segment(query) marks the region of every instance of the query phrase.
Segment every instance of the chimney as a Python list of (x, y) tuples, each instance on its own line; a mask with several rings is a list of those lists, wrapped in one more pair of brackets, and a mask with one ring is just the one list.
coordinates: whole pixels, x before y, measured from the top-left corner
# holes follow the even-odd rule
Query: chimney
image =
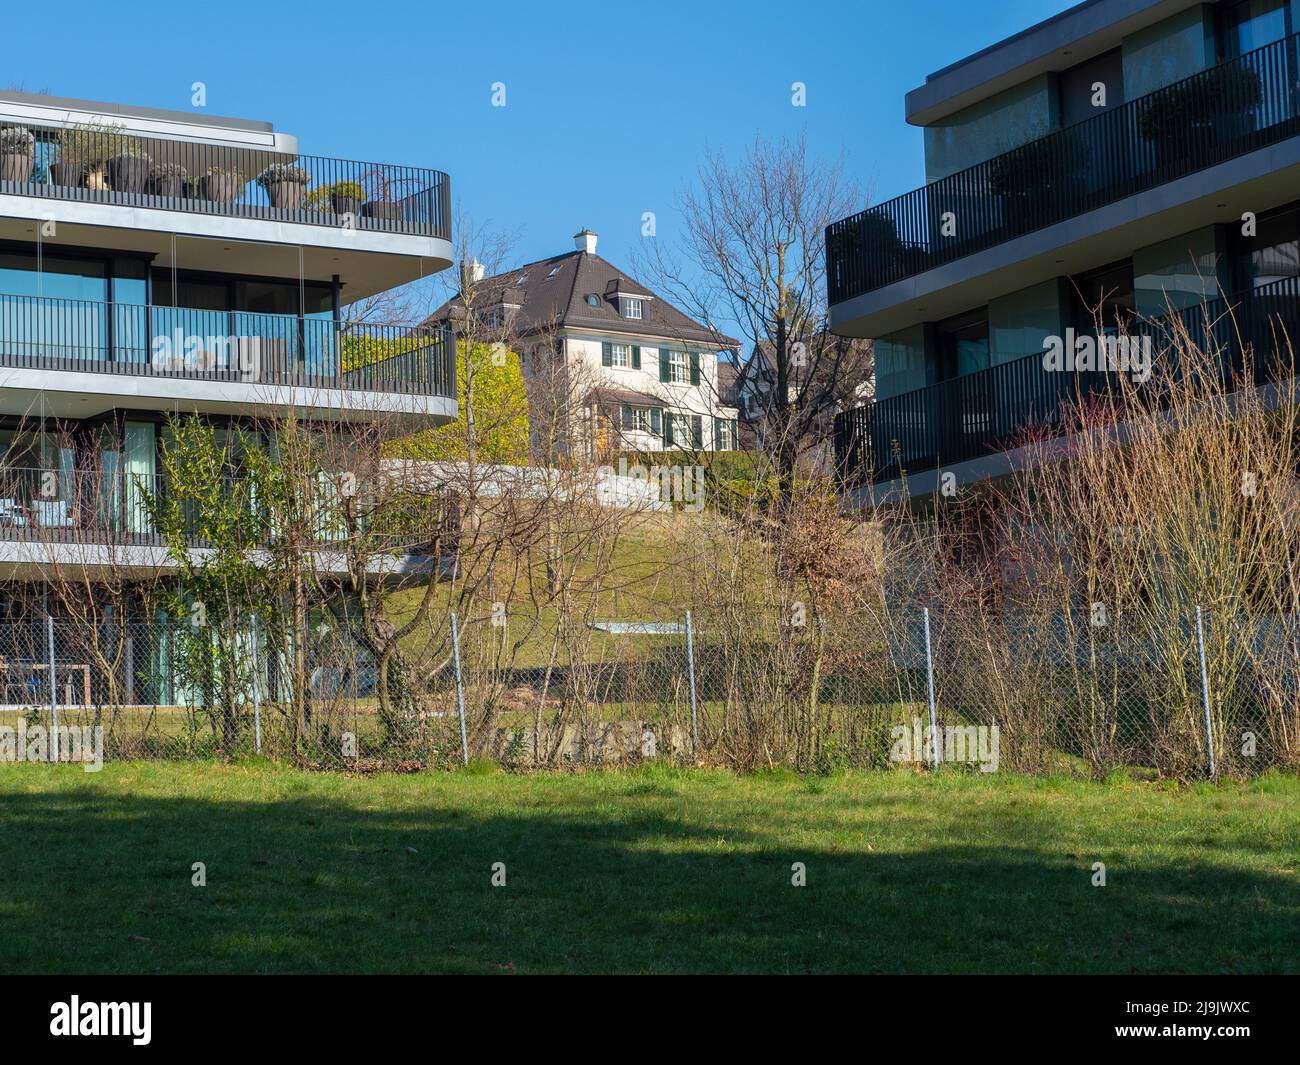
[(576, 250), (590, 254), (596, 253), (598, 234), (588, 229), (584, 229), (573, 236)]
[(461, 267), (461, 284), (462, 290), (472, 284), (482, 281), (485, 276), (485, 266), (475, 258), (468, 260), (462, 260)]

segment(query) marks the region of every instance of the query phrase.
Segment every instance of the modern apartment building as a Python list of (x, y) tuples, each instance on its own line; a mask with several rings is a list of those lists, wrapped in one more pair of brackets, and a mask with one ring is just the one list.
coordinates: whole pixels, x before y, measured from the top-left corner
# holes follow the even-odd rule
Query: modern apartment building
[(918, 498), (934, 491), (941, 470), (959, 485), (1005, 474), (1014, 467), (1014, 449), (1028, 426), (1059, 426), (1060, 404), (1083, 390), (1105, 387), (1108, 367), (1055, 371), (1043, 354), (1055, 344), (1120, 331), (1157, 331), (1176, 315), (1235, 347), (1253, 346), (1258, 360), (1272, 359), (1271, 331), (1281, 324), (1295, 337), (1300, 328), (1300, 0), (1090, 0), (932, 74), (906, 97), (906, 120), (924, 129), (926, 185), (832, 225), (828, 231), (828, 286), (834, 332), (875, 339), (875, 402), (841, 414), (835, 423), (839, 463), (860, 503), (904, 490)]
[[(559, 370), (567, 377), (582, 415), (570, 436), (594, 456), (673, 449), (730, 450), (737, 448), (737, 414), (733, 396), (724, 395), (719, 383), (718, 362), (730, 358), (738, 342), (693, 319), (596, 253), (598, 234), (585, 229), (574, 235), (574, 250), (479, 279), (479, 313), (520, 351), (526, 375)], [(460, 297), (441, 306), (429, 321), (454, 324), (464, 308)]]
[(456, 414), (453, 346), (439, 333), (411, 327), (356, 325), (349, 310), (357, 301), (443, 269), (451, 263), (449, 179), (437, 170), (303, 155), (295, 137), (262, 122), (9, 92), (0, 94), (0, 620), (21, 624), (53, 567), (82, 568), (92, 592), (96, 561), (121, 574), (155, 575), (171, 564), (141, 498), (146, 491), (165, 492), (158, 460), (169, 415), (197, 413), (226, 431), (292, 409), (304, 420), (352, 423), (385, 417), (416, 428), (450, 421)]

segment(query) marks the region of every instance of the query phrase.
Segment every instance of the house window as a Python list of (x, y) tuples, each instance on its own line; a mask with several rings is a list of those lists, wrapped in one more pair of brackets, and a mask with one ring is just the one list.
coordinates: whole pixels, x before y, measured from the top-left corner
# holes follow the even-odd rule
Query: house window
[(631, 319), (642, 319), (642, 299), (627, 298), (623, 300), (624, 306), (624, 317)]
[(715, 422), (715, 449), (719, 451), (728, 451), (737, 449), (738, 428), (736, 419), (717, 418)]
[(672, 414), (670, 418), (670, 437), (668, 443), (670, 447), (697, 449), (701, 448), (703, 422), (702, 415)]
[(627, 344), (612, 343), (610, 346), (610, 362), (611, 366), (616, 367), (626, 368), (631, 366), (631, 346)]
[(624, 404), (622, 410), (623, 427), (625, 431), (638, 432), (657, 435), (661, 434), (662, 420), (661, 411), (657, 408)]
[(689, 359), (687, 353), (679, 351), (669, 351), (668, 355), (669, 363), (669, 381), (673, 383), (690, 383), (690, 372)]

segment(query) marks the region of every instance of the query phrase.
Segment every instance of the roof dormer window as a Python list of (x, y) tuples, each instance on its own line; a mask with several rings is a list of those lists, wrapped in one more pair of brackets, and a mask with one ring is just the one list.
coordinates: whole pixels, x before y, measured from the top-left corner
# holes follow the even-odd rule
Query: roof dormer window
[(640, 298), (626, 297), (622, 297), (620, 301), (621, 303), (621, 310), (623, 318), (639, 320), (643, 318), (643, 302)]

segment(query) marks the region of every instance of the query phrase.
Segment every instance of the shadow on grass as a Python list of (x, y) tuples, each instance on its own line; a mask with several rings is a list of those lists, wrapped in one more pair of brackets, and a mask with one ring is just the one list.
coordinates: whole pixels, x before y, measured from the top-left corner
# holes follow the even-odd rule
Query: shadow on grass
[[(608, 795), (601, 801), (501, 809), (441, 795), (441, 805), (371, 809), (310, 795), (257, 803), (63, 790), (5, 794), (0, 807), (0, 970), (11, 972), (614, 971), (823, 971), (1216, 972), (1296, 971), (1300, 896), (1293, 874), (1252, 872), (1223, 862), (1193, 866), (1116, 861), (1077, 852), (1047, 832), (1001, 830), (1004, 839), (974, 843), (957, 810), (891, 848), (888, 810), (863, 823), (863, 842), (783, 845), (780, 830), (751, 811), (725, 832), (694, 822), (685, 796), (655, 797), (621, 806)], [(1109, 886), (1092, 887), (1091, 862), (1108, 860)], [(806, 864), (808, 887), (791, 887), (791, 862)], [(206, 863), (207, 887), (191, 885), (193, 862)], [(490, 885), (495, 862), (505, 863), (506, 887)]]

